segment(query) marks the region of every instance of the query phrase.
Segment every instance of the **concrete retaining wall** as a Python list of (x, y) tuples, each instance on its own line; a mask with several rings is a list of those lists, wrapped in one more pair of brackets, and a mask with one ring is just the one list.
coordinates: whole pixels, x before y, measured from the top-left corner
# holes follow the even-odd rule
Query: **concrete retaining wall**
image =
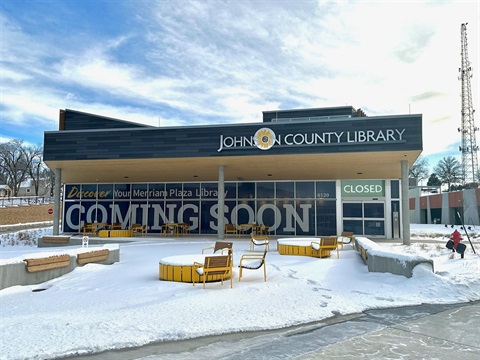
[[(69, 238), (68, 242), (63, 244), (61, 243), (51, 243), (43, 241), (43, 237), (38, 239), (37, 247), (41, 248), (46, 247), (53, 247), (82, 246), (82, 235), (74, 235)], [(121, 243), (132, 242), (132, 240), (128, 238), (99, 238), (89, 237), (89, 245), (97, 245), (112, 244), (113, 241), (117, 243)], [(61, 235), (58, 237), (66, 237)], [(53, 235), (48, 237), (54, 237)]]
[[(52, 279), (57, 278), (72, 271), (78, 266), (77, 261), (77, 253), (86, 252), (107, 248), (109, 251), (109, 256), (106, 260), (96, 263), (99, 264), (109, 265), (120, 261), (120, 250), (117, 244), (112, 245), (106, 245), (103, 247), (98, 247), (84, 248), (66, 251), (49, 253), (48, 256), (52, 256), (66, 254), (70, 255), (70, 262), (67, 267), (42, 271), (31, 273), (27, 272), (25, 262), (18, 262), (2, 264), (0, 266), (0, 290), (13, 286), (20, 285), (32, 285), (39, 284)], [(25, 258), (29, 258), (29, 256), (25, 256)]]
[(389, 252), (387, 248), (376, 243), (366, 238), (360, 237), (355, 237), (355, 246), (368, 268), (369, 272), (386, 272), (398, 275), (402, 275), (409, 278), (413, 276), (413, 269), (420, 264), (426, 264), (431, 267), (432, 273), (434, 270), (434, 265), (433, 260), (419, 256)]

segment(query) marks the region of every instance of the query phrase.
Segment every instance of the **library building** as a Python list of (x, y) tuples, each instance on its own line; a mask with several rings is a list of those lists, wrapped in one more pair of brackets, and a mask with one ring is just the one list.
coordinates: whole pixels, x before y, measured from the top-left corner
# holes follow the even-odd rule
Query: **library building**
[(267, 228), (271, 236), (328, 236), (350, 231), (359, 236), (387, 239), (401, 238), (409, 221), (408, 184), (408, 170), (422, 151), (422, 114), (371, 116), (350, 106), (337, 107), (267, 111), (263, 111), (263, 122), (234, 124), (168, 127), (156, 127), (67, 109), (59, 111), (59, 131), (46, 131), (44, 135), (44, 161), (56, 175), (54, 224), (61, 224), (63, 233), (78, 233), (85, 223), (117, 224), (122, 229), (128, 229), (134, 224), (141, 224), (148, 235), (161, 234), (167, 224), (186, 224), (189, 234), (224, 236), (225, 225), (232, 224), (237, 228), (247, 225)]

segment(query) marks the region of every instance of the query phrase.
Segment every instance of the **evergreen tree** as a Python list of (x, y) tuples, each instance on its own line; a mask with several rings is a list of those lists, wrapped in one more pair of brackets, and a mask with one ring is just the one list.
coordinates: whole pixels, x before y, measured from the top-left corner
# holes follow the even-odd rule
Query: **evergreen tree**
[(435, 173), (432, 173), (428, 179), (427, 184), (427, 186), (439, 186), (439, 188), (442, 184), (441, 180), (439, 179)]

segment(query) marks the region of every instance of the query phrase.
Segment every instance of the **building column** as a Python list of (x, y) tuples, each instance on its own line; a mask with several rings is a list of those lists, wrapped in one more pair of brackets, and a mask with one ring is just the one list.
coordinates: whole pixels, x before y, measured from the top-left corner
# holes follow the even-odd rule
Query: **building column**
[(59, 235), (60, 217), (60, 200), (61, 202), (60, 196), (61, 190), (60, 192), (61, 186), (61, 175), (62, 169), (60, 168), (56, 168), (55, 170), (55, 174), (54, 197), (54, 210), (53, 231), (53, 235)]
[(442, 193), (442, 218), (441, 221), (443, 222), (441, 223), (446, 225), (453, 224), (455, 223), (453, 219), (453, 222), (451, 221), (449, 203), (449, 193)]
[(466, 189), (462, 191), (463, 201), (463, 221), (464, 225), (479, 225), (479, 213), (477, 204), (476, 189)]
[(408, 166), (408, 160), (401, 160), (401, 197), (402, 195), (401, 208), (402, 215), (401, 217), (402, 225), (402, 229), (403, 245), (410, 245), (410, 225), (409, 202), (409, 198), (408, 191), (409, 187), (408, 174), (409, 171)]
[(385, 180), (385, 231), (386, 239), (392, 239), (393, 237), (392, 213), (392, 207), (391, 186), (391, 180)]
[(430, 194), (428, 194), (426, 199), (427, 203), (427, 210), (426, 223), (428, 224), (432, 224), (431, 212), (430, 201)]
[(225, 194), (224, 171), (224, 165), (219, 165), (218, 172), (218, 229), (217, 231), (218, 235), (218, 239), (220, 240), (224, 239), (224, 214), (225, 214), (224, 210)]

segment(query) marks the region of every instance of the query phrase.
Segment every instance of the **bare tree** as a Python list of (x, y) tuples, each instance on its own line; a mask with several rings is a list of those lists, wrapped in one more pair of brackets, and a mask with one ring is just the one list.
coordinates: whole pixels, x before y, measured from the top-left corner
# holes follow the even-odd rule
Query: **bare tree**
[(428, 179), (429, 173), (429, 163), (428, 159), (422, 156), (419, 156), (415, 162), (414, 162), (409, 171), (409, 177), (414, 179), (415, 177), (417, 185), (420, 181)]
[(13, 196), (17, 196), (21, 185), (27, 178), (29, 168), (31, 160), (27, 155), (23, 144), (23, 140), (13, 140), (6, 143), (0, 144), (0, 166), (5, 176), (7, 185), (13, 190)]
[(462, 168), (460, 163), (457, 159), (452, 156), (447, 156), (440, 160), (436, 166), (434, 167), (434, 171), (440, 180), (442, 184), (448, 184), (448, 191), (450, 191), (452, 184), (457, 183), (462, 181)]
[(28, 174), (34, 186), (35, 195), (38, 196), (40, 184), (46, 182), (45, 175), (45, 165), (43, 161), (43, 148), (39, 146), (37, 147), (30, 147), (25, 149), (26, 157), (30, 159), (30, 165), (28, 169)]
[(47, 167), (45, 167), (44, 170), (43, 178), (45, 179), (45, 189), (48, 190), (50, 196), (53, 196), (54, 194), (55, 178), (55, 173), (52, 171)]

